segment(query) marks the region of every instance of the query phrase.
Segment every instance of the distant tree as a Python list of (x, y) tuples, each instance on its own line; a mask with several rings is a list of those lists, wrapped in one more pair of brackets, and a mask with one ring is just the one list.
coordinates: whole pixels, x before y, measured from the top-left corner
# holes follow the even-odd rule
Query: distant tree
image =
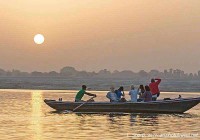
[(93, 76), (97, 75), (98, 74), (94, 71), (89, 73)]
[(147, 74), (151, 77), (160, 77), (160, 72), (157, 70), (152, 70)]
[(59, 76), (59, 73), (55, 71), (50, 71), (48, 74), (48, 76), (54, 76), (52, 77)]
[(6, 74), (6, 76), (12, 76), (12, 72), (11, 71), (7, 71)]
[(65, 67), (60, 70), (60, 74), (63, 76), (75, 76), (77, 73), (78, 72), (75, 68), (67, 66), (68, 67)]
[(97, 73), (100, 75), (110, 75), (112, 73), (106, 69), (102, 69), (104, 70), (101, 70)]
[(129, 70), (125, 70), (120, 72), (117, 74), (121, 77), (129, 78), (133, 78), (135, 75), (135, 73)]
[(84, 71), (79, 71), (81, 72), (78, 72), (76, 76), (83, 77), (89, 77), (90, 76), (88, 72)]
[(0, 76), (5, 76), (6, 75), (6, 71), (2, 69), (0, 69)]
[(113, 74), (116, 74), (120, 72), (117, 70), (115, 70), (114, 69)]
[(21, 72), (21, 74), (19, 75), (26, 77), (26, 76), (30, 76), (31, 75), (27, 72)]
[(44, 76), (42, 72), (39, 72), (35, 71), (31, 73), (31, 76), (37, 76), (35, 77)]
[(142, 70), (141, 69), (138, 73), (139, 76), (143, 77), (147, 77), (148, 75), (148, 73), (146, 71)]
[(13, 69), (11, 73), (12, 73), (12, 76), (21, 76), (21, 72), (18, 70)]

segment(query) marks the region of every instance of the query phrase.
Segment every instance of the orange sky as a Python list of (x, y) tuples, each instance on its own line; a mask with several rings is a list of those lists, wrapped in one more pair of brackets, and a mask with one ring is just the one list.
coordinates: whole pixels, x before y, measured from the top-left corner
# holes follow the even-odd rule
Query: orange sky
[[(7, 1), (0, 1), (0, 67), (7, 70), (15, 68), (25, 71), (32, 71), (36, 70), (41, 71), (58, 70), (64, 66), (71, 66), (75, 67), (79, 70), (87, 70), (92, 71), (106, 68), (110, 70), (121, 70), (128, 69), (134, 71), (156, 69), (161, 70), (171, 68), (177, 68), (185, 70), (187, 72), (195, 72), (200, 69), (200, 63), (199, 59), (200, 53), (200, 0), (104, 0), (42, 0), (9, 0)], [(45, 42), (41, 45), (36, 45), (33, 40), (34, 35), (41, 32), (45, 37)]]

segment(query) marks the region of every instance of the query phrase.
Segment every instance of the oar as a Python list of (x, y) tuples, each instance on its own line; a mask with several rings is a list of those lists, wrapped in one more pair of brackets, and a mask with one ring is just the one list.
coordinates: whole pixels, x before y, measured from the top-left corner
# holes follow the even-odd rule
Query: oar
[(80, 105), (73, 109), (72, 112), (73, 112), (85, 104), (89, 101), (93, 99), (94, 98), (96, 97), (94, 96), (88, 100)]

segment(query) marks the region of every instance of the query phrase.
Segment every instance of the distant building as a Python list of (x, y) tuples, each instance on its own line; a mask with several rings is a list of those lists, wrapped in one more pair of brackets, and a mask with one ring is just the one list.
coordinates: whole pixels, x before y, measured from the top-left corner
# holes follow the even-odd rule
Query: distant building
[(198, 72), (198, 76), (200, 79), (200, 69)]
[(168, 76), (166, 77), (171, 78), (173, 77), (173, 69), (169, 69)]
[(193, 79), (194, 77), (193, 73), (190, 73), (188, 77), (189, 79)]
[(194, 79), (198, 79), (198, 74), (195, 73), (193, 76)]

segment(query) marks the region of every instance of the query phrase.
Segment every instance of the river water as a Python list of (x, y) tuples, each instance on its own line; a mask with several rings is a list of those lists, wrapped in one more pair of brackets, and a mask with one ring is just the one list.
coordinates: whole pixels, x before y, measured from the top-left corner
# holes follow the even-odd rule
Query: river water
[[(0, 90), (0, 139), (25, 140), (47, 140), (51, 139), (55, 140), (78, 139), (85, 140), (92, 139), (96, 140), (105, 139), (155, 139), (181, 139), (185, 138), (190, 139), (200, 139), (200, 104), (183, 114), (88, 114), (62, 113), (56, 112), (45, 104), (42, 100), (47, 99), (57, 99), (61, 97), (65, 100), (73, 101), (76, 91), (57, 91), (21, 90), (16, 90)], [(172, 92), (168, 93), (161, 93), (160, 99), (167, 97), (174, 98), (180, 94), (184, 97), (199, 97), (200, 93), (183, 93)], [(106, 92), (102, 91), (94, 91), (97, 95), (96, 101), (108, 101), (105, 97)], [(127, 94), (126, 96), (127, 100), (129, 97)], [(85, 100), (89, 98), (86, 97)]]

